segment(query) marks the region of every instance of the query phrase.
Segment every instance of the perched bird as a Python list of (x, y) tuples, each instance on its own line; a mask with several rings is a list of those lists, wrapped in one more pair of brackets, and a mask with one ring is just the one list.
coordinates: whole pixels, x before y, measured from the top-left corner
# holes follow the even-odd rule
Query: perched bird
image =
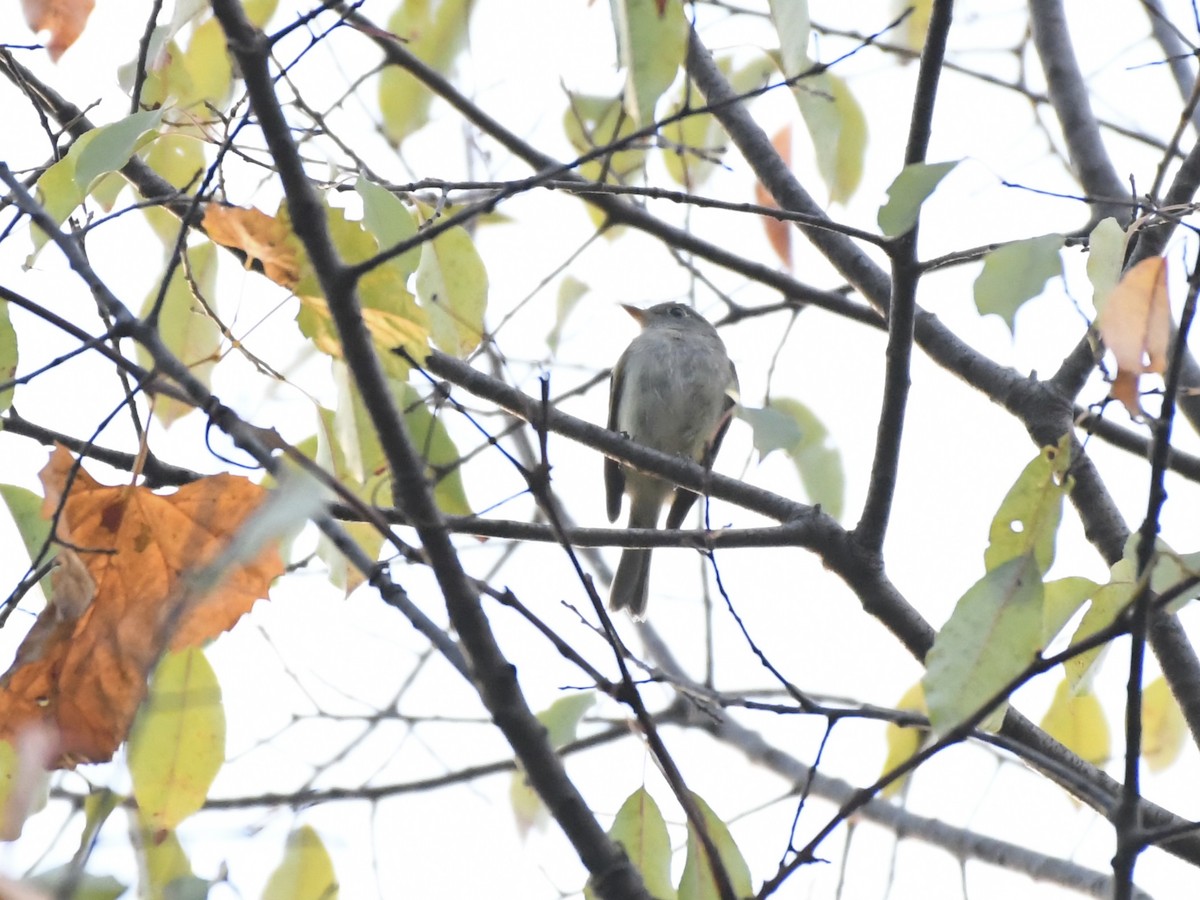
[[(697, 312), (682, 303), (667, 302), (645, 310), (622, 306), (643, 328), (617, 361), (612, 373), (608, 427), (649, 448), (690, 458), (710, 467), (730, 421), (738, 384), (736, 372), (717, 330)], [(620, 512), (624, 492), (630, 495), (629, 528), (657, 529), (662, 506), (669, 496), (674, 495), (666, 523), (667, 528), (678, 528), (697, 497), (695, 493), (606, 458), (604, 471), (609, 521), (615, 521)], [(645, 616), (651, 549), (625, 548), (611, 585), (610, 606), (613, 610), (628, 609), (636, 620)]]

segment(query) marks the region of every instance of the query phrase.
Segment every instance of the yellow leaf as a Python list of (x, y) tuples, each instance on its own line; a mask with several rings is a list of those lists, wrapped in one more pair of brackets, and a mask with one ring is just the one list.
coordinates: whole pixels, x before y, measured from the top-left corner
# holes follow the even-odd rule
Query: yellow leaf
[[(660, 809), (650, 794), (642, 787), (634, 791), (621, 806), (608, 833), (610, 838), (621, 845), (630, 861), (641, 875), (647, 889), (656, 900), (675, 900), (677, 895), (670, 878), (671, 846), (668, 831)], [(585, 887), (585, 900), (596, 900), (590, 884)]]
[[(473, 0), (404, 0), (388, 22), (388, 30), (403, 41), (407, 50), (436, 71), (446, 73), (465, 43)], [(407, 137), (427, 123), (432, 96), (429, 89), (413, 75), (397, 66), (390, 66), (383, 71), (380, 79), (379, 96), (385, 134), (397, 147)]]
[[(750, 897), (753, 893), (749, 869), (727, 826), (713, 811), (703, 799), (693, 793), (692, 798), (699, 810), (708, 834), (715, 847), (737, 897)], [(689, 822), (686, 858), (679, 886), (679, 897), (691, 900), (716, 900), (719, 896), (708, 856), (693, 827)]]
[[(463, 358), (478, 346), (483, 336), (483, 320), (488, 298), (488, 279), (487, 272), (470, 236), (463, 228), (456, 226), (423, 243), (415, 284), (418, 297), (428, 316), (434, 343), (445, 352)], [(418, 204), (418, 212), (423, 224), (428, 221), (433, 210)]]
[(1110, 757), (1111, 753), (1109, 728), (1102, 708), (1096, 696), (1088, 689), (1075, 693), (1068, 678), (1064, 678), (1059, 682), (1052, 702), (1040, 724), (1044, 731), (1085, 760), (1096, 765), (1103, 765)]
[(1182, 713), (1164, 678), (1160, 676), (1144, 688), (1142, 699), (1142, 755), (1151, 770), (1157, 772), (1164, 770), (1176, 760), (1184, 744), (1187, 733), (1187, 727)]
[(843, 79), (828, 71), (799, 81), (793, 90), (813, 143), (818, 169), (829, 191), (831, 202), (845, 204), (857, 190), (862, 176), (867, 136), (866, 115)]
[[(889, 722), (885, 730), (885, 737), (887, 752), (882, 772), (886, 774), (905, 762), (919, 751), (927, 736), (925, 730), (902, 726)], [(904, 693), (896, 705), (897, 710), (918, 712), (924, 714), (926, 710), (922, 683), (918, 681)], [(882, 792), (885, 797), (892, 797), (899, 793), (908, 779), (907, 775), (888, 784)]]
[(140, 819), (154, 833), (173, 831), (183, 820), (202, 807), (212, 781), (225, 759), (225, 719), (220, 687), (213, 669), (200, 649), (193, 647), (164, 655), (157, 666), (148, 695), (139, 712), (129, 738), (128, 761)]
[(637, 128), (654, 122), (656, 104), (660, 96), (673, 82), (684, 59), (689, 25), (680, 0), (614, 0), (612, 7), (619, 59), (626, 72), (626, 84), (624, 92), (624, 107)]
[(262, 896), (264, 900), (338, 900), (339, 888), (330, 857), (318, 833), (311, 826), (303, 826), (289, 835), (283, 860), (270, 877)]
[[(212, 370), (217, 360), (222, 341), (221, 330), (193, 292), (193, 283), (203, 298), (211, 299), (216, 297), (217, 256), (215, 245), (209, 241), (186, 250), (187, 264), (177, 266), (173, 272), (159, 313), (158, 332), (167, 348), (190, 369), (191, 374), (207, 386), (210, 382)], [(154, 416), (168, 426), (195, 407), (166, 396), (159, 396), (154, 402)], [(149, 291), (141, 312), (144, 318), (158, 299), (159, 290), (157, 285)], [(148, 369), (153, 368), (153, 360), (139, 343), (137, 350), (138, 360)]]

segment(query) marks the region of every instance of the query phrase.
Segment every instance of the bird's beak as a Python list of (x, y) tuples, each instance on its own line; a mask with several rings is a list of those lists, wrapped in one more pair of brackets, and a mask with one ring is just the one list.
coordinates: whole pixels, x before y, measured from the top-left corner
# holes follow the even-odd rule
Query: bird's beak
[(620, 304), (623, 309), (633, 318), (637, 321), (639, 325), (645, 325), (646, 315), (645, 311), (637, 307), (625, 304)]

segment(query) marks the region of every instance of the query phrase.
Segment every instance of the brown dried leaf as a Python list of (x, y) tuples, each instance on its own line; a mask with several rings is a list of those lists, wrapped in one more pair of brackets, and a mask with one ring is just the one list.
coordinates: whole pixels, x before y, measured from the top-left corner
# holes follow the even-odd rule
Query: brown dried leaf
[(1170, 339), (1170, 314), (1167, 289), (1167, 269), (1165, 257), (1151, 257), (1128, 269), (1109, 296), (1096, 322), (1096, 326), (1104, 343), (1115, 357), (1118, 371), (1111, 388), (1112, 396), (1124, 404), (1134, 418), (1139, 420), (1143, 415), (1139, 393), (1139, 376), (1146, 373), (1165, 373)]
[[(792, 265), (792, 252), (791, 237), (794, 226), (789, 222), (763, 215), (762, 220), (769, 241), (776, 254), (789, 270)], [(778, 131), (772, 139), (772, 145), (783, 160), (790, 165), (791, 157), (791, 125)], [(755, 187), (756, 202), (762, 206), (778, 208), (777, 203), (761, 182), (756, 182)]]
[(18, 653), (18, 659), (0, 681), (0, 738), (12, 738), (33, 723), (52, 725), (59, 734), (62, 750), (61, 765), (108, 760), (123, 740), (146, 690), (146, 678), (164, 650), (197, 645), (230, 628), (267, 590), (284, 568), (273, 546), (249, 564), (229, 571), (217, 587), (201, 596), (192, 586), (191, 574), (217, 556), (235, 538), (240, 527), (265, 497), (266, 491), (243, 478), (226, 474), (205, 478), (163, 496), (137, 486), (104, 486), (79, 468), (68, 486), (74, 460), (60, 445), (41, 474), (47, 492), (42, 514), (53, 515), (66, 491), (57, 527), (58, 538), (74, 546), (96, 589), (90, 603), (56, 604), (43, 612)]
[(247, 269), (257, 260), (268, 278), (287, 288), (295, 288), (300, 276), (296, 248), (292, 241), (292, 232), (285, 223), (254, 208), (244, 208), (211, 203), (206, 208), (203, 223), (206, 234), (217, 244), (242, 250), (246, 255)]
[(47, 45), (47, 49), (52, 60), (56, 62), (61, 56), (81, 35), (94, 5), (94, 0), (22, 0), (22, 6), (29, 28), (36, 33), (44, 31), (50, 32), (50, 39)]

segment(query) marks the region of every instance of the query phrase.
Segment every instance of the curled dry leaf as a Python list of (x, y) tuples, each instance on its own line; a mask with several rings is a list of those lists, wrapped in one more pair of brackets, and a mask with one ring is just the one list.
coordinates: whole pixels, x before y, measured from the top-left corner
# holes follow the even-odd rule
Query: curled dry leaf
[(22, 0), (22, 6), (29, 28), (35, 32), (49, 31), (50, 35), (47, 49), (53, 61), (57, 61), (61, 56), (81, 35), (94, 5), (94, 0)]
[(1104, 343), (1115, 357), (1118, 370), (1111, 388), (1111, 395), (1125, 405), (1133, 418), (1140, 419), (1144, 416), (1139, 397), (1139, 376), (1146, 373), (1165, 373), (1170, 339), (1170, 314), (1167, 289), (1167, 269), (1165, 257), (1152, 257), (1137, 264), (1126, 271), (1110, 294), (1095, 324)]
[(201, 596), (193, 587), (189, 575), (216, 557), (238, 534), (239, 528), (264, 499), (266, 491), (243, 478), (226, 474), (203, 478), (165, 496), (138, 486), (105, 486), (77, 468), (71, 454), (60, 445), (40, 474), (47, 493), (42, 514), (52, 516), (60, 509), (56, 536), (76, 549), (77, 559), (94, 585), (94, 596), (87, 598), (87, 586), (67, 554), (53, 605), (43, 612), (18, 653), (17, 660), (0, 681), (0, 738), (11, 739), (33, 725), (49, 725), (58, 732), (62, 754), (59, 765), (108, 760), (123, 740), (146, 691), (146, 679), (164, 650), (199, 645), (233, 626), (284, 570), (276, 548), (270, 547), (250, 563), (230, 570), (215, 588)]
[(294, 288), (299, 280), (299, 267), (296, 249), (292, 242), (292, 230), (277, 218), (269, 216), (256, 208), (246, 208), (209, 203), (202, 224), (210, 239), (220, 245), (242, 250), (246, 255), (247, 269), (257, 260), (267, 277), (284, 287)]

